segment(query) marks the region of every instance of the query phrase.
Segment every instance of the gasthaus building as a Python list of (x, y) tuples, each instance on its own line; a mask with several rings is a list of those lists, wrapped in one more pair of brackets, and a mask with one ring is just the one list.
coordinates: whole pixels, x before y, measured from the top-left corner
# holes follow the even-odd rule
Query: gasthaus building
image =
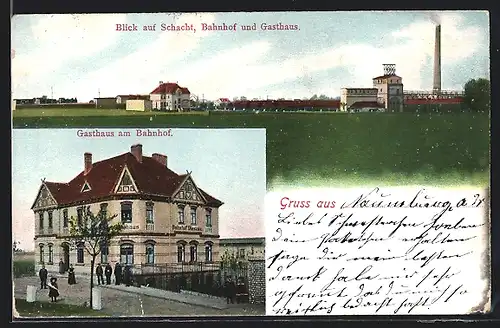
[(61, 258), (67, 267), (73, 263), (76, 272), (88, 273), (91, 259), (82, 246), (68, 243), (70, 217), (81, 218), (87, 209), (96, 214), (100, 211), (106, 211), (108, 215), (117, 215), (114, 220), (119, 220), (125, 225), (121, 234), (113, 239), (109, 245), (102, 245), (99, 262), (115, 264), (118, 260), (121, 264), (189, 263), (210, 262), (217, 261), (219, 256), (219, 222), (218, 209), (223, 203), (197, 186), (190, 172), (179, 175), (168, 168), (167, 156), (155, 153), (150, 157), (143, 155), (142, 145), (138, 144), (132, 146), (129, 152), (94, 163), (91, 153), (84, 153), (84, 169), (69, 182), (42, 182), (32, 208), (35, 220), (35, 246), (37, 271), (43, 263), (49, 271), (58, 271)]

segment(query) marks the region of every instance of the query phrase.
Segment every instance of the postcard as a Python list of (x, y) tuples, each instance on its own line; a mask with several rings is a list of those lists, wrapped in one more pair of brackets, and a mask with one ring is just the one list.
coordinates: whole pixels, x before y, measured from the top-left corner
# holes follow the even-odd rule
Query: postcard
[(268, 316), (451, 315), (491, 313), (499, 299), (492, 292), (491, 268), (499, 263), (491, 254), (490, 227), (490, 102), (489, 13), (484, 11), (356, 11), (348, 12), (265, 12), (21, 15), (12, 18), (13, 224), (13, 283), (16, 317), (151, 316), (173, 317), (192, 316), (264, 315)]
[[(163, 137), (137, 137), (142, 129), (14, 129), (13, 192), (13, 230), (20, 247), (34, 243), (34, 255), (19, 253), (14, 280), (15, 305), (18, 316), (69, 316), (74, 315), (125, 316), (168, 316), (264, 314), (264, 226), (263, 215), (266, 186), (264, 129), (168, 129)], [(234, 286), (235, 295), (226, 293), (227, 286)]]

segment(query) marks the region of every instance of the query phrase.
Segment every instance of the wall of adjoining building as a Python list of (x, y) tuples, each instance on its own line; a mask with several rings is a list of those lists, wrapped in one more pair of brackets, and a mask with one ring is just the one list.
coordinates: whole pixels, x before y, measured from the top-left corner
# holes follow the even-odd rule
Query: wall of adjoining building
[(250, 259), (248, 263), (248, 275), (249, 297), (249, 302), (253, 304), (265, 304), (266, 294), (265, 289), (266, 285), (265, 272), (265, 260), (261, 259)]

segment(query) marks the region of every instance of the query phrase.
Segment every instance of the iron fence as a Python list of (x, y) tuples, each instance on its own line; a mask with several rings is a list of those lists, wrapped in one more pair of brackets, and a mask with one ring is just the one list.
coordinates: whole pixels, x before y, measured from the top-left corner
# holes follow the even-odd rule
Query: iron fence
[(153, 264), (139, 264), (134, 266), (133, 272), (134, 280), (138, 284), (175, 292), (188, 291), (201, 293), (216, 296), (224, 296), (224, 283), (229, 276), (236, 282), (241, 290), (248, 291), (248, 263), (242, 262), (232, 266), (222, 262), (213, 262), (207, 263), (199, 262), (197, 263), (175, 263)]

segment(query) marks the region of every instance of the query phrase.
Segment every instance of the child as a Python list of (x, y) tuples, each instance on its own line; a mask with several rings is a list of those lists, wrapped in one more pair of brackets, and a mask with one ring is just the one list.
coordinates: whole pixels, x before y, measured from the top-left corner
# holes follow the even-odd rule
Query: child
[(51, 302), (57, 302), (57, 298), (59, 295), (58, 287), (57, 283), (57, 279), (56, 277), (52, 277), (50, 280), (50, 284), (48, 285), (49, 289), (49, 297), (51, 298)]

